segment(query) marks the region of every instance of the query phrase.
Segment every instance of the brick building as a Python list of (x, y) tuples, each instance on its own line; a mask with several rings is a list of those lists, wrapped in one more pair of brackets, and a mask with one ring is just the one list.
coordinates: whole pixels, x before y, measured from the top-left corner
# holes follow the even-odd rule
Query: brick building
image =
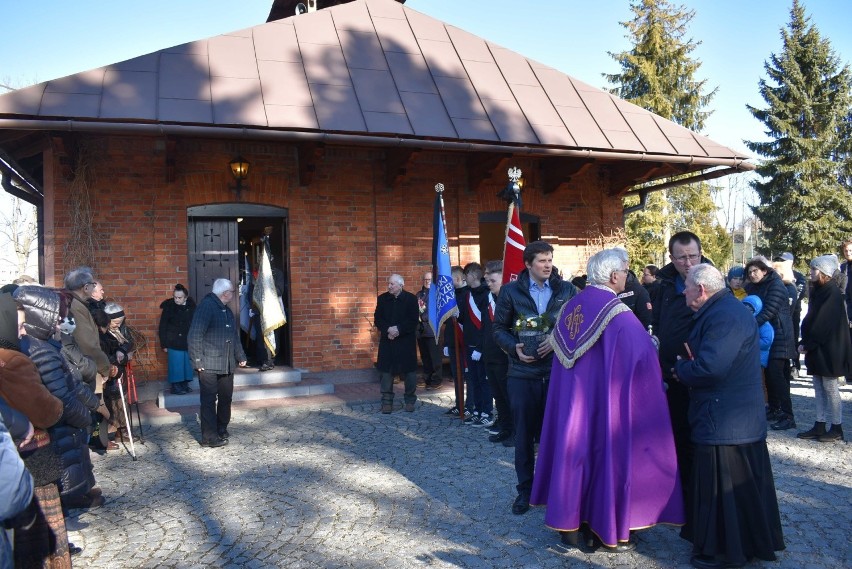
[[(528, 239), (543, 237), (555, 246), (555, 263), (567, 274), (582, 268), (589, 254), (588, 242), (622, 227), (622, 196), (636, 186), (677, 175), (711, 178), (751, 168), (738, 153), (559, 72), (390, 0), (359, 0), (172, 48), (0, 95), (0, 161), (5, 189), (40, 206), (41, 278), (47, 285), (60, 286), (64, 272), (80, 261), (91, 262), (111, 297), (123, 304), (131, 322), (155, 344), (160, 303), (180, 281), (199, 299), (218, 275), (238, 280), (244, 256), (254, 257), (251, 240), (273, 225), (272, 250), (289, 279), (286, 363), (315, 371), (370, 368), (375, 352), (371, 323), (375, 301), (391, 272), (401, 273), (412, 291), (431, 262), (432, 207), (435, 183), (443, 183), (452, 261), (460, 264), (500, 257), (507, 205), (495, 194), (507, 184), (506, 169), (515, 165), (524, 171), (522, 220)], [(229, 165), (238, 156), (250, 163), (247, 178), (237, 183)], [(165, 371), (159, 350), (150, 350), (157, 372)]]

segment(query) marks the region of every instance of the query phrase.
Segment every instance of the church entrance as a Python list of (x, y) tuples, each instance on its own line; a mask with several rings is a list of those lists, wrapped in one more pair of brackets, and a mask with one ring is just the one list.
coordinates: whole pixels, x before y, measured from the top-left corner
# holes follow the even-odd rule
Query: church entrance
[(263, 235), (269, 235), (272, 268), (279, 275), (278, 286), (288, 324), (276, 330), (276, 354), (274, 360), (276, 365), (292, 365), (290, 323), (292, 319), (289, 290), (288, 213), (285, 208), (252, 204), (232, 203), (188, 207), (189, 292), (197, 302), (212, 290), (212, 285), (216, 278), (229, 278), (243, 294), (235, 294), (230, 306), (240, 324), (242, 340), (250, 365), (264, 361), (263, 342), (257, 330), (258, 317), (248, 315), (251, 304), (247, 284), (254, 282), (259, 264)]

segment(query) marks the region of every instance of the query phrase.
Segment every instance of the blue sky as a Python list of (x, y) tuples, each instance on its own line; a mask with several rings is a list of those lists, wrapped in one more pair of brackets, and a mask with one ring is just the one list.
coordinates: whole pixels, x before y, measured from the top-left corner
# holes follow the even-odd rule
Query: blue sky
[[(0, 82), (21, 86), (79, 72), (194, 40), (264, 23), (273, 0), (149, 0), (142, 2), (98, 0), (38, 0), (12, 3), (3, 10), (4, 30), (0, 37)], [(617, 52), (631, 47), (620, 22), (631, 18), (628, 0), (514, 0), (407, 0), (406, 5), (549, 65), (595, 86), (606, 86), (601, 74), (619, 71), (608, 51)], [(680, 3), (696, 11), (689, 35), (702, 42), (693, 55), (703, 62), (697, 78), (708, 80), (708, 88), (719, 87), (704, 134), (725, 145), (746, 152), (742, 140), (762, 139), (761, 125), (746, 111), (745, 104), (764, 106), (756, 86), (768, 56), (781, 50), (780, 29), (787, 24), (792, 0), (686, 0)], [(824, 37), (828, 37), (842, 62), (852, 62), (852, 34), (848, 33), (852, 15), (852, 0), (804, 0), (805, 9)]]

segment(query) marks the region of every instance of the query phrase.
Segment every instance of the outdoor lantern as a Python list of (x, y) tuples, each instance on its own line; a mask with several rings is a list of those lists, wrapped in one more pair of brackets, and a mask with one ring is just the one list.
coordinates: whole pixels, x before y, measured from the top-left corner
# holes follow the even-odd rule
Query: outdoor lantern
[(248, 189), (248, 187), (242, 185), (242, 182), (247, 179), (250, 164), (241, 155), (232, 160), (229, 164), (232, 173), (236, 181), (236, 185), (229, 188), (236, 192), (237, 200), (240, 200), (241, 192)]
[(247, 178), (250, 164), (242, 156), (238, 156), (229, 163), (231, 171), (238, 184)]

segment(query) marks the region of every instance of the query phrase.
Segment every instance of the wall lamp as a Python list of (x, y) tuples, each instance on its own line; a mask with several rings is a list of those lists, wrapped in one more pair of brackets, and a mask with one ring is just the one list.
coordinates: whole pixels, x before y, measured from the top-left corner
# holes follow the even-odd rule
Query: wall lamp
[(236, 156), (229, 164), (231, 172), (236, 182), (235, 186), (230, 186), (230, 189), (236, 192), (237, 200), (239, 200), (241, 196), (241, 192), (250, 188), (243, 185), (243, 181), (247, 179), (250, 165), (250, 163), (241, 156)]

